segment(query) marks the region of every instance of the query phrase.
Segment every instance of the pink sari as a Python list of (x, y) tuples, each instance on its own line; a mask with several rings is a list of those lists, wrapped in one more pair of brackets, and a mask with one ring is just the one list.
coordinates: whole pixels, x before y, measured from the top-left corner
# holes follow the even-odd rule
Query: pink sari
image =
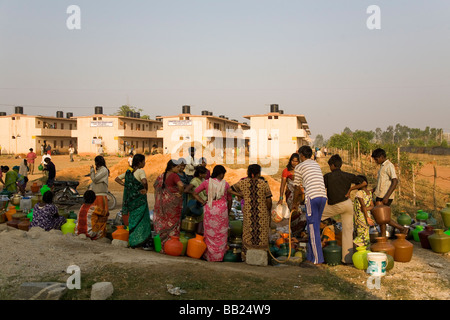
[[(208, 261), (222, 261), (227, 249), (228, 230), (229, 226), (228, 211), (227, 201), (231, 199), (231, 195), (227, 193), (229, 187), (228, 183), (225, 183), (225, 193), (220, 199), (214, 200), (211, 208), (208, 203), (204, 207), (204, 217), (203, 221), (204, 227), (204, 240), (207, 246), (207, 248), (204, 254), (204, 258)], [(199, 187), (195, 189), (196, 194), (204, 190), (208, 196), (209, 179), (202, 182), (202, 183)]]

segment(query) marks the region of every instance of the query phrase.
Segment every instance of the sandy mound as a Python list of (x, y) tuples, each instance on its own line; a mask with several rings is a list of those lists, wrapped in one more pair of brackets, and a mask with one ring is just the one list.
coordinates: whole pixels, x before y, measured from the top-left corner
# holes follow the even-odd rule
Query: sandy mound
[[(165, 170), (167, 163), (171, 158), (171, 155), (156, 154), (151, 156), (146, 156), (146, 164), (144, 168), (149, 184), (149, 192), (153, 192), (153, 184), (157, 177)], [(87, 164), (72, 168), (68, 168), (58, 171), (58, 180), (75, 180), (80, 182), (80, 189), (85, 189), (91, 182), (90, 177), (85, 177), (85, 175), (89, 173), (91, 164)], [(125, 172), (128, 168), (128, 158), (124, 158), (118, 163), (109, 168), (110, 172), (109, 183), (110, 189), (123, 188), (115, 182), (116, 177)], [(247, 168), (233, 169), (225, 166), (227, 171), (225, 179), (230, 185), (237, 183), (242, 178), (247, 176)], [(273, 199), (278, 199), (279, 195), (280, 182), (276, 181), (273, 177), (269, 176), (263, 176), (268, 182), (273, 195)], [(211, 173), (215, 165), (213, 164), (207, 166)]]

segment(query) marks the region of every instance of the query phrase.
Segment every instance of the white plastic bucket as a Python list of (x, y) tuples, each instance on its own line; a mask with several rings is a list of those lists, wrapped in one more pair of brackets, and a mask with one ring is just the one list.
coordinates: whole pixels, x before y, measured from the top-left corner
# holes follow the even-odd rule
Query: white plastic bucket
[(20, 201), (20, 209), (24, 211), (28, 210), (28, 211), (30, 210), (32, 206), (32, 202), (30, 197), (23, 197)]
[(386, 254), (382, 253), (374, 252), (369, 252), (371, 253), (367, 253), (368, 264), (367, 273), (371, 275), (372, 276), (376, 276), (380, 277), (386, 275), (386, 269), (387, 263), (388, 263)]

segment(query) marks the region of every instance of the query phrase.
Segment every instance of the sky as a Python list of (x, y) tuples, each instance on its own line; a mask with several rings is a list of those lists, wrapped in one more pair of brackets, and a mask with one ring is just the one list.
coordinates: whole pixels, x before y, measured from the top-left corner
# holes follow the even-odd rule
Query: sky
[[(93, 1), (75, 0), (0, 0), (0, 110), (12, 114), (15, 106), (23, 106), (25, 114), (56, 115), (56, 111), (73, 112), (75, 116), (92, 115), (96, 106), (103, 106), (104, 114), (114, 114), (121, 105), (127, 104), (142, 109), (141, 115), (179, 115), (183, 105), (190, 105), (192, 115), (207, 110), (241, 121), (247, 121), (243, 116), (270, 112), (270, 104), (277, 104), (286, 114), (305, 114), (313, 139), (320, 133), (326, 139), (348, 127), (353, 131), (383, 129), (398, 123), (415, 128), (435, 127), (450, 133), (450, 1), (410, 1), (321, 0), (315, 1), (287, 0), (145, 0), (97, 0)], [(66, 22), (74, 17), (66, 10), (71, 4), (80, 7), (80, 29), (69, 29)], [(374, 14), (366, 9), (373, 4), (380, 8), (379, 29), (369, 29), (366, 22)]]

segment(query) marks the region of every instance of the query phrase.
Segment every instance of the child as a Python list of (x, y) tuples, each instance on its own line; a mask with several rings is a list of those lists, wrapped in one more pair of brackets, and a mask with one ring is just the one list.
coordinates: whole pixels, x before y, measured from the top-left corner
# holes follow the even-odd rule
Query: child
[(336, 222), (333, 218), (328, 218), (320, 222), (320, 229), (322, 230), (321, 235), (322, 248), (326, 246), (328, 241), (334, 241), (336, 240), (335, 233), (335, 228), (334, 226)]
[[(375, 225), (375, 223), (370, 213), (374, 206), (372, 198), (372, 192), (368, 189), (367, 184), (363, 187), (360, 187), (357, 192), (355, 196), (354, 203), (354, 224), (355, 228), (356, 236), (353, 241), (357, 247), (362, 246), (367, 246), (370, 244), (369, 227)], [(360, 175), (357, 177), (368, 183), (367, 179), (364, 175)], [(355, 189), (355, 186), (352, 186), (348, 191), (347, 195), (349, 195), (351, 191)]]
[(94, 191), (88, 190), (83, 194), (84, 203), (81, 207), (78, 215), (77, 224), (75, 229), (77, 234), (84, 234), (92, 240), (96, 240), (102, 238), (106, 235), (106, 228), (107, 220), (108, 216), (105, 216), (101, 207), (94, 205), (97, 197)]

